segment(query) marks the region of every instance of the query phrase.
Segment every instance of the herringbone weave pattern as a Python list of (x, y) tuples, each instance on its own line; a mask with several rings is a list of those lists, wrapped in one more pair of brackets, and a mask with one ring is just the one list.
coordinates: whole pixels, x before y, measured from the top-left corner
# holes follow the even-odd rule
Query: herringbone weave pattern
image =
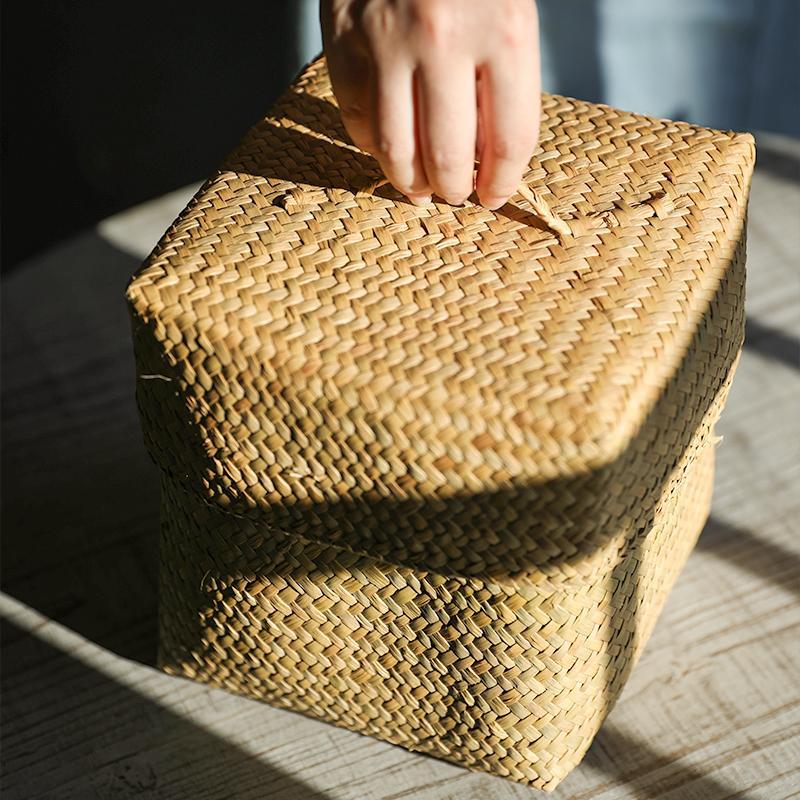
[(293, 709), (415, 749), (548, 789), (579, 761), (615, 700), (707, 515), (713, 474), (714, 426), (727, 392), (743, 337), (745, 211), (754, 155), (753, 138), (647, 118), (561, 97), (545, 96), (542, 137), (519, 196), (495, 213), (474, 205), (413, 207), (383, 184), (374, 161), (346, 143), (323, 61), (312, 64), (190, 203), (128, 287), (137, 357), (138, 399), (148, 448), (162, 472), (161, 661), (165, 669)]

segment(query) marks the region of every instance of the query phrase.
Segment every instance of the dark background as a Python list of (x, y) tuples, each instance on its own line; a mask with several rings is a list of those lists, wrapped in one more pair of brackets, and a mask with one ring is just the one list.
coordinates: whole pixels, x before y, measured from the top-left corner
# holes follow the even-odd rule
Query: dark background
[(266, 0), (250, 3), (117, 3), (112, 1), (4, 0), (2, 7), (2, 196), (3, 200), (2, 261), (4, 270), (72, 233), (127, 207), (209, 175), (248, 127), (260, 117), (301, 66), (295, 32), (297, 5), (291, 0)]

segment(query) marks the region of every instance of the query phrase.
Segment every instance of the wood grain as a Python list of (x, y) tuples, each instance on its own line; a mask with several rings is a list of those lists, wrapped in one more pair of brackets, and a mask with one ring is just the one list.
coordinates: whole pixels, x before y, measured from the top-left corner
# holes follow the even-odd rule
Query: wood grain
[[(465, 770), (280, 710), (161, 674), (154, 669), (157, 545), (157, 480), (143, 449), (133, 403), (133, 367), (122, 290), (128, 275), (171, 220), (180, 197), (172, 196), (108, 221), (101, 227), (22, 267), (3, 286), (3, 778), (4, 798), (271, 798), (275, 800), (505, 800), (541, 796), (534, 790)], [(713, 515), (673, 592), (637, 669), (585, 760), (551, 797), (567, 800), (784, 798), (800, 796), (800, 289), (800, 143), (762, 136), (750, 212), (748, 342), (723, 420)]]

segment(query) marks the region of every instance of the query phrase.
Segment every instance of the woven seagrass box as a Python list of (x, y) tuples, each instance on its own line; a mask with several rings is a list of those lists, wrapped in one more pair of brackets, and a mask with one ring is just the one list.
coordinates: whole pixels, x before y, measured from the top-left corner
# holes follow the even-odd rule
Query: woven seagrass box
[(619, 694), (708, 515), (718, 420), (742, 344), (746, 201), (754, 157), (752, 137), (661, 121), (557, 96), (544, 96), (542, 137), (520, 194), (496, 213), (475, 204), (414, 207), (381, 182), (376, 163), (347, 143), (323, 61), (311, 65), (191, 201), (129, 285), (138, 373), (138, 399), (147, 446), (162, 475), (160, 662), (164, 669), (468, 766), (549, 790), (578, 763)]

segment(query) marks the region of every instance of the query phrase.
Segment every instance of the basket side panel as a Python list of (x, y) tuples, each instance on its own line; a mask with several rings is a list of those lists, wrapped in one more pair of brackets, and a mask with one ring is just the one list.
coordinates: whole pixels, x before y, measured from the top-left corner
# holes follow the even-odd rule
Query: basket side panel
[(541, 576), (505, 584), (420, 572), (264, 528), (211, 507), (165, 481), (161, 590), (161, 665), (165, 670), (307, 714), (399, 745), (542, 788), (553, 788), (582, 758), (642, 649), (669, 590), (703, 526), (708, 510), (713, 468), (713, 447), (707, 442), (680, 468), (652, 526), (633, 541), (610, 543), (603, 569), (593, 571), (591, 581), (558, 585)]

